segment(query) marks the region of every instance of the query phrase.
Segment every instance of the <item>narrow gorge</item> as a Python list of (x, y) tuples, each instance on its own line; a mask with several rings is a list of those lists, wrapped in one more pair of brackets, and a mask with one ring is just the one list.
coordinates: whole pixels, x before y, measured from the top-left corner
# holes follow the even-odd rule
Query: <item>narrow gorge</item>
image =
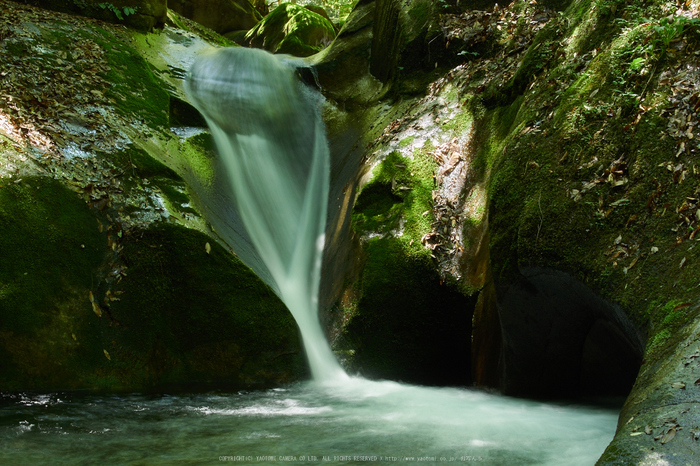
[[(203, 15), (205, 2), (125, 1), (113, 2), (0, 1), (0, 240), (0, 380), (4, 459), (16, 460), (49, 429), (79, 440), (85, 447), (72, 461), (91, 459), (92, 432), (105, 432), (106, 456), (128, 461), (206, 458), (287, 454), (298, 458), (373, 456), (477, 459), (492, 464), (630, 464), (693, 464), (699, 442), (696, 245), (700, 207), (697, 168), (699, 3), (600, 1), (483, 3), (378, 0), (318, 7), (234, 7), (241, 19), (223, 21), (224, 13)], [(157, 442), (163, 428), (193, 439), (175, 448)], [(75, 454), (56, 440), (34, 459)], [(138, 448), (118, 454), (122, 442), (134, 441), (126, 432), (141, 432)], [(68, 422), (87, 406), (90, 414), (74, 426)], [(224, 425), (238, 440), (213, 432)], [(116, 424), (103, 420), (116, 411)]]

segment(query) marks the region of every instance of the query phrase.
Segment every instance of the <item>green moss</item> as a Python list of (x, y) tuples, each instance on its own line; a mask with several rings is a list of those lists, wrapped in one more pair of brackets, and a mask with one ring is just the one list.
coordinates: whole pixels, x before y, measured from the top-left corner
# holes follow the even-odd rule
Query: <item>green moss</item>
[(402, 148), (409, 146), (413, 141), (415, 138), (415, 136), (409, 136), (399, 141), (399, 147)]
[(182, 16), (176, 12), (168, 8), (167, 16), (174, 26), (185, 31), (191, 32), (209, 41), (210, 43), (225, 47), (234, 46), (239, 46), (229, 39), (196, 22)]
[(657, 332), (656, 332), (650, 340), (648, 344), (647, 354), (651, 353), (666, 343), (671, 336), (671, 331), (666, 328), (662, 330)]
[(56, 303), (70, 295), (72, 289), (88, 289), (93, 279), (92, 271), (100, 264), (106, 245), (106, 238), (98, 232), (97, 222), (85, 204), (78, 196), (55, 181), (43, 178), (26, 178), (18, 183), (0, 179), (0, 241), (3, 259), (0, 263), (0, 328), (21, 335), (32, 335), (49, 322), (58, 311)]
[(405, 244), (410, 252), (415, 255), (429, 255), (429, 251), (422, 247), (420, 240), (431, 228), (432, 215), (428, 215), (432, 210), (432, 191), (434, 184), (432, 175), (437, 166), (429, 154), (433, 146), (428, 142), (424, 148), (415, 151), (412, 159), (403, 156), (397, 151), (390, 153), (373, 171), (372, 180), (364, 186), (353, 209), (353, 225), (356, 231), (366, 234), (374, 232), (383, 235), (395, 230), (403, 230), (396, 240)]
[[(637, 324), (649, 330), (650, 339), (665, 339), (665, 329), (673, 330), (686, 314), (686, 307), (670, 313), (662, 305), (648, 306), (653, 300), (694, 302), (699, 274), (687, 265), (699, 258), (694, 246), (681, 238), (688, 237), (688, 225), (674, 212), (696, 196), (699, 183), (695, 174), (681, 183), (674, 182), (666, 164), (682, 162), (674, 158), (679, 146), (668, 134), (668, 118), (663, 115), (668, 88), (657, 85), (655, 78), (679, 57), (662, 58), (650, 49), (651, 28), (626, 12), (615, 24), (627, 22), (624, 28), (605, 30), (602, 25), (613, 23), (593, 16), (587, 2), (574, 2), (567, 14), (567, 21), (540, 33), (520, 67), (530, 76), (526, 87), (516, 86), (516, 76), (506, 93), (495, 80), (490, 85), (509, 97), (485, 101), (490, 106), (476, 124), (474, 165), (488, 181), (490, 253), (496, 279), (507, 283), (516, 277), (521, 266), (554, 267), (571, 273), (610, 300), (618, 303)], [(640, 69), (631, 65), (639, 57), (645, 60)], [(640, 113), (640, 103), (653, 109)]]
[(107, 66), (102, 69), (99, 74), (109, 85), (96, 90), (104, 93), (121, 115), (128, 117), (155, 129), (168, 128), (169, 98), (162, 82), (154, 76), (147, 62), (140, 56), (136, 50), (126, 44), (123, 39), (114, 35), (111, 31), (87, 22), (84, 28), (77, 30), (79, 37), (73, 37), (69, 31), (57, 28), (45, 32), (46, 40), (52, 41), (54, 50), (58, 52), (64, 51), (67, 55), (67, 61), (74, 63), (74, 72), (83, 72), (82, 63), (78, 58), (74, 44), (76, 40), (97, 44), (104, 53), (103, 59), (107, 61)]
[(181, 145), (179, 153), (183, 157), (186, 164), (199, 181), (205, 185), (210, 185), (214, 177), (214, 168), (215, 148), (213, 138), (209, 132), (204, 132), (189, 138)]
[(97, 27), (96, 34), (90, 34), (93, 40), (105, 50), (110, 69), (101, 76), (112, 85), (105, 90), (105, 95), (113, 99), (119, 112), (125, 116), (133, 118), (146, 124), (152, 129), (168, 128), (169, 106), (169, 97), (162, 82), (154, 76), (149, 64), (144, 60), (136, 50), (128, 46), (108, 31)]
[[(431, 230), (433, 177), (436, 165), (431, 155), (434, 146), (429, 142), (414, 151), (412, 158), (402, 156), (399, 151), (392, 152), (373, 169), (372, 178), (362, 189), (353, 208), (353, 227), (357, 233), (369, 239), (364, 244), (364, 260), (361, 277), (355, 286), (358, 299), (346, 310), (349, 321), (342, 332), (354, 352), (350, 357), (350, 370), (361, 370), (364, 375), (425, 383), (465, 384), (469, 379), (469, 334), (473, 304), (454, 287), (443, 283), (436, 270), (430, 250), (423, 246), (420, 239)], [(452, 367), (449, 371), (447, 360)]]
[(99, 233), (97, 221), (83, 201), (74, 193), (52, 179), (27, 177), (18, 183), (0, 179), (0, 248), (3, 252), (3, 259), (0, 263), (0, 353), (4, 360), (0, 368), (0, 389), (7, 390), (75, 387), (80, 385), (80, 375), (86, 362), (78, 356), (79, 343), (71, 337), (80, 332), (81, 322), (93, 315), (87, 294), (96, 280), (97, 270), (107, 251), (106, 236)]
[(246, 40), (257, 46), (262, 47), (274, 53), (285, 53), (303, 57), (313, 55), (327, 46), (335, 37), (335, 29), (330, 21), (322, 16), (302, 6), (290, 3), (282, 3), (270, 13), (252, 29), (246, 35)]
[[(127, 236), (122, 258), (128, 266), (127, 276), (119, 283), (120, 300), (111, 304), (110, 313), (119, 326), (108, 330), (118, 344), (112, 351), (113, 374), (124, 370), (128, 377), (119, 377), (122, 385), (181, 383), (189, 379), (242, 384), (257, 371), (267, 367), (271, 380), (280, 377), (289, 380), (300, 368), (302, 360), (295, 322), (280, 300), (248, 268), (203, 234), (180, 227), (164, 225)], [(292, 353), (287, 365), (271, 362), (276, 357)], [(205, 251), (206, 242), (211, 246), (210, 254)]]
[(413, 29), (419, 29), (424, 26), (427, 21), (428, 21), (431, 10), (429, 2), (416, 2), (408, 11), (408, 15), (412, 20), (414, 24)]

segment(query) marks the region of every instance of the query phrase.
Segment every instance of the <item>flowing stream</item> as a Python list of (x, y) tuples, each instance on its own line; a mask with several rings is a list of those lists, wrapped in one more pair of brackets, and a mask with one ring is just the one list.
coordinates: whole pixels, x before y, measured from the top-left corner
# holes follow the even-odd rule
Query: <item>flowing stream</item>
[(618, 410), (614, 408), (513, 399), (468, 389), (420, 387), (386, 381), (370, 381), (344, 374), (323, 336), (317, 315), (320, 266), (323, 247), (329, 177), (329, 154), (319, 110), (322, 97), (295, 78), (295, 61), (256, 50), (228, 48), (202, 57), (192, 66), (185, 90), (206, 118), (218, 146), (226, 191), (219, 198), (232, 201), (246, 231), (236, 234), (225, 230), (227, 213), (209, 210), (209, 218), (223, 240), (251, 245), (255, 252), (239, 254), (283, 299), (299, 325), (314, 380), (268, 391), (165, 395), (95, 395), (68, 393), (32, 394), (0, 394), (0, 464), (199, 464), (208, 462), (333, 464), (386, 463), (478, 463), (498, 465), (593, 465), (614, 435)]
[(383, 464), (448, 463), (502, 465), (593, 465), (613, 436), (616, 422), (616, 410), (597, 407), (544, 403), (502, 397), (471, 390), (417, 387), (393, 382), (375, 382), (352, 378), (340, 384), (301, 383), (278, 389), (246, 393), (217, 393), (169, 396), (125, 395), (98, 396), (55, 393), (42, 395), (25, 394), (0, 396), (0, 464), (205, 464), (227, 459), (242, 464), (355, 464), (364, 463)]

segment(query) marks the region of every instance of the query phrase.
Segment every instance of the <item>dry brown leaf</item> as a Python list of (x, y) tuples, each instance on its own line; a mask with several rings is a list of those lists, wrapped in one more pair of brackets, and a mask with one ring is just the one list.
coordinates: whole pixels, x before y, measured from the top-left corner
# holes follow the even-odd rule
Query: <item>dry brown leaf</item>
[(665, 444), (672, 440), (675, 437), (676, 433), (676, 428), (672, 426), (666, 433), (661, 440), (661, 444)]

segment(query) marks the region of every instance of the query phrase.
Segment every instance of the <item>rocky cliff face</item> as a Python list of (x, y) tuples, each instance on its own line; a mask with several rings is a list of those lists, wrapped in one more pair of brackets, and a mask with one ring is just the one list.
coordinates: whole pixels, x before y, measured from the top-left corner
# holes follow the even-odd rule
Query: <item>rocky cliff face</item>
[[(429, 342), (398, 331), (401, 312), (392, 312), (392, 301), (412, 319), (443, 329), (443, 337), (460, 339), (462, 346), (413, 362), (412, 373), (450, 356), (476, 385), (496, 387), (510, 394), (539, 397), (631, 393), (623, 410), (617, 436), (600, 462), (639, 462), (671, 459), (690, 462), (700, 418), (689, 400), (697, 389), (694, 359), (697, 338), (692, 332), (698, 313), (697, 274), (693, 266), (697, 225), (697, 176), (692, 157), (696, 154), (698, 9), (692, 2), (681, 8), (660, 2), (644, 9), (634, 1), (612, 5), (583, 1), (552, 5), (519, 2), (473, 10), (458, 6), (438, 12), (415, 1), (402, 8), (397, 25), (385, 28), (385, 11), (392, 2), (361, 2), (332, 46), (316, 57), (321, 82), (334, 105), (328, 120), (331, 133), (347, 134), (354, 125), (355, 144), (344, 143), (346, 156), (357, 153), (358, 176), (335, 199), (339, 212), (346, 212), (352, 239), (361, 259), (332, 317), (337, 345), (353, 368), (377, 376), (391, 376), (384, 363), (395, 347), (409, 348), (416, 354), (429, 354)], [(455, 292), (467, 298), (450, 306), (438, 301), (402, 300), (414, 276), (401, 270), (424, 270), (419, 279), (425, 293), (437, 285), (441, 298)], [(388, 71), (372, 65), (372, 46), (382, 40), (395, 50), (396, 67)], [(376, 345), (363, 328), (388, 328), (385, 346)], [(425, 14), (416, 33), (410, 26), (422, 10)], [(462, 364), (461, 351), (471, 351), (471, 364)], [(460, 318), (473, 325), (460, 327)]]
[(166, 0), (114, 0), (106, 3), (100, 0), (26, 0), (20, 3), (28, 3), (39, 7), (66, 13), (76, 14), (109, 22), (124, 24), (142, 31), (148, 31), (154, 28), (162, 27), (166, 20), (168, 7)]
[(0, 277), (0, 390), (47, 390), (72, 389), (143, 390), (177, 386), (262, 386), (294, 380), (307, 374), (296, 327), (290, 314), (272, 292), (223, 246), (201, 217), (197, 201), (184, 179), (204, 185), (212, 182), (212, 143), (203, 131), (201, 118), (182, 99), (179, 84), (192, 54), (211, 45), (192, 34), (169, 27), (150, 36), (107, 23), (55, 13), (6, 1), (1, 3), (0, 50), (3, 65), (0, 88), (0, 248), (3, 252)]

